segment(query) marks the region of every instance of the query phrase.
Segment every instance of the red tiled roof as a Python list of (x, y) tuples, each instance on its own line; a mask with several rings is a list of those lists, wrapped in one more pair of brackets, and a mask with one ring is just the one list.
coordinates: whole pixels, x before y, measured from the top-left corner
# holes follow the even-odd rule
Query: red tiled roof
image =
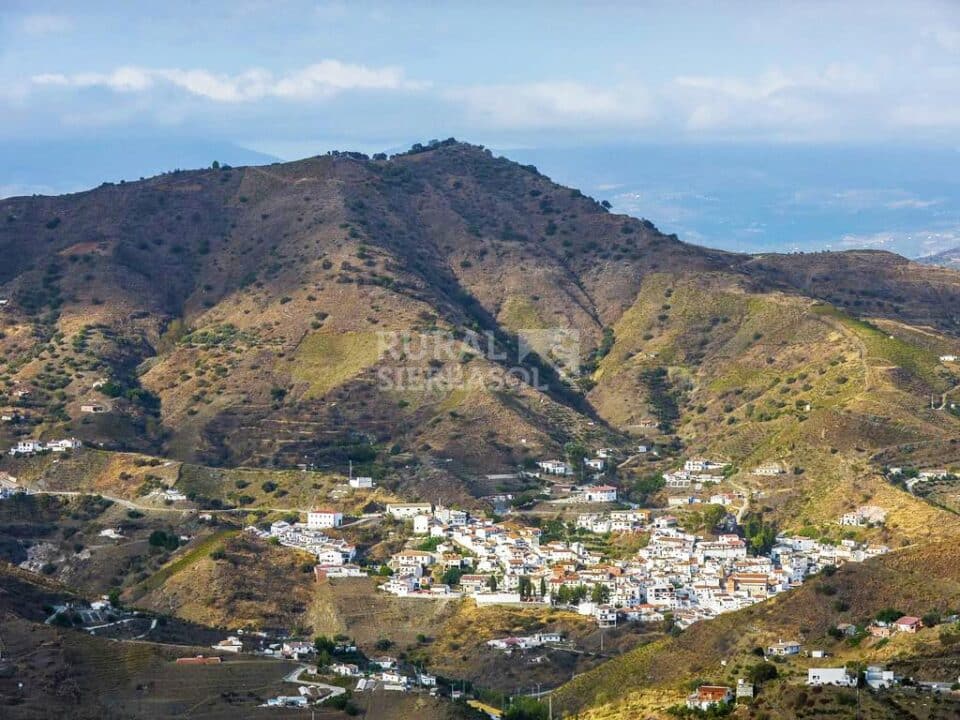
[(697, 691), (698, 699), (706, 701), (714, 701), (718, 702), (725, 699), (730, 691), (730, 688), (722, 686), (700, 686)]

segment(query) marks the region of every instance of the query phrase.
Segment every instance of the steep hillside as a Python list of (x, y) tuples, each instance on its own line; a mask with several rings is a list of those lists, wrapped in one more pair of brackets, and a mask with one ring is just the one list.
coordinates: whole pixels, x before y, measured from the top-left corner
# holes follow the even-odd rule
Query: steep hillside
[[(802, 656), (778, 665), (779, 680), (765, 686), (759, 698), (772, 702), (806, 680), (806, 667), (828, 665), (834, 667), (850, 662), (871, 663), (893, 663), (897, 670), (909, 675), (922, 669), (924, 678), (952, 682), (960, 664), (954, 645), (939, 638), (944, 628), (926, 628), (915, 636), (899, 635), (885, 642), (873, 638), (855, 642), (832, 637), (828, 631), (840, 623), (864, 624), (886, 608), (920, 616), (935, 611), (941, 613), (953, 612), (960, 594), (960, 575), (957, 570), (959, 556), (954, 541), (903, 550), (860, 564), (844, 566), (834, 574), (816, 579), (771, 601), (692, 626), (677, 637), (650, 643), (572, 680), (554, 695), (554, 703), (568, 712), (593, 707), (580, 718), (665, 717), (664, 709), (683, 700), (696, 680), (733, 685), (759, 660), (753, 650), (784, 639), (796, 639), (808, 650), (818, 648), (829, 651), (829, 660), (817, 660)], [(772, 717), (797, 717), (796, 707)]]
[[(942, 346), (957, 345), (960, 275), (879, 252), (751, 257), (698, 248), (658, 232), (650, 222), (612, 214), (592, 199), (477, 147), (451, 141), (390, 158), (337, 154), (272, 166), (181, 172), (63, 197), (15, 198), (0, 202), (0, 252), (13, 259), (0, 270), (3, 328), (0, 338), (0, 372), (4, 381), (2, 439), (69, 432), (106, 447), (158, 452), (179, 460), (221, 465), (316, 465), (329, 469), (409, 453), (404, 465), (434, 457), (453, 459), (442, 471), (463, 484), (480, 471), (500, 470), (541, 454), (555, 454), (570, 439), (623, 447), (652, 417), (664, 433), (691, 437), (698, 421), (713, 423), (722, 408), (752, 406), (774, 432), (745, 417), (722, 451), (752, 455), (787, 432), (774, 377), (825, 372), (807, 393), (786, 394), (791, 406), (809, 397), (813, 413), (852, 414), (841, 436), (875, 451), (892, 443), (862, 426), (892, 399), (907, 438), (923, 435), (942, 418), (921, 412), (928, 392), (944, 392), (953, 381), (926, 353), (915, 357), (912, 342), (926, 332)], [(853, 393), (878, 386), (867, 379), (834, 392), (829, 383), (881, 373), (888, 376), (892, 396)], [(901, 346), (873, 348), (871, 333), (880, 321), (903, 327)], [(435, 345), (437, 332), (453, 340)], [(718, 399), (723, 392), (744, 402)]]
[[(933, 632), (884, 644), (840, 644), (826, 633), (838, 621), (860, 622), (888, 606), (915, 613), (951, 609), (959, 595), (953, 479), (941, 480), (927, 502), (886, 478), (883, 467), (960, 468), (960, 351), (960, 273), (877, 252), (746, 256), (697, 247), (661, 233), (648, 221), (614, 214), (591, 198), (478, 147), (448, 141), (391, 157), (336, 153), (286, 164), (180, 172), (63, 197), (12, 198), (0, 206), (0, 405), (0, 447), (23, 438), (81, 437), (83, 451), (0, 461), (0, 468), (42, 494), (5, 500), (0, 517), (0, 555), (50, 575), (32, 591), (22, 576), (2, 587), (0, 607), (16, 616), (24, 654), (32, 631), (52, 649), (28, 675), (50, 693), (60, 680), (117, 693), (118, 716), (143, 699), (128, 687), (149, 676), (173, 692), (180, 684), (161, 651), (122, 649), (33, 627), (27, 599), (62, 592), (52, 577), (91, 595), (117, 588), (124, 601), (206, 626), (298, 628), (355, 637), (367, 651), (386, 641), (437, 670), (506, 690), (520, 677), (483, 643), (486, 635), (563, 624), (584, 647), (533, 673), (547, 685), (580, 674), (555, 695), (556, 708), (603, 718), (661, 714), (698, 678), (729, 682), (751, 665), (754, 648), (784, 634), (827, 647), (842, 661), (893, 661), (956, 671), (956, 659)], [(315, 583), (310, 559), (238, 532), (246, 524), (272, 521), (323, 502), (357, 517), (398, 498), (478, 507), (481, 497), (504, 489), (487, 474), (563, 453), (571, 440), (631, 453), (638, 443), (656, 445), (660, 454), (632, 455), (609, 478), (627, 492), (634, 481), (699, 455), (730, 462), (723, 488), (743, 498), (738, 511), (810, 537), (883, 542), (895, 552), (679, 634), (611, 632), (606, 653), (644, 645), (601, 667), (592, 624), (550, 611), (474, 611), (468, 602), (409, 601), (376, 591), (376, 578)], [(398, 526), (364, 521), (347, 532), (365, 558), (379, 562), (404, 542)], [(803, 662), (795, 661), (765, 691), (769, 717), (787, 717), (798, 708)], [(881, 527), (840, 528), (837, 517), (868, 502), (888, 513)], [(255, 695), (274, 688), (274, 677), (253, 683), (251, 668), (237, 668), (238, 682)], [(377, 478), (376, 490), (352, 491), (344, 482), (347, 470)], [(831, 696), (814, 704), (839, 716), (848, 698)], [(154, 707), (181, 713), (191, 710), (161, 694)], [(111, 686), (101, 675), (115, 662), (127, 673)], [(90, 700), (81, 687), (55, 709)], [(785, 472), (758, 476), (752, 470), (775, 461)], [(223, 683), (215, 678), (197, 687), (208, 694)], [(209, 715), (229, 713), (225, 699)]]

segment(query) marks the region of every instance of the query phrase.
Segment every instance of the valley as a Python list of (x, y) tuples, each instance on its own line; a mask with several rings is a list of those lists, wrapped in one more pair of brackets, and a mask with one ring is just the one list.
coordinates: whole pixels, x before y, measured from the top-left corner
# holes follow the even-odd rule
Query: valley
[[(954, 548), (960, 535), (960, 272), (874, 251), (746, 255), (693, 246), (478, 146), (450, 139), (388, 156), (341, 152), (269, 166), (181, 171), (68, 196), (0, 199), (0, 361), (0, 558), (3, 562), (0, 701), (13, 717), (37, 717), (44, 698), (93, 716), (297, 716), (298, 710), (259, 707), (270, 698), (299, 693), (285, 678), (301, 660), (320, 671), (317, 682), (351, 690), (316, 706), (323, 716), (476, 718), (468, 699), (504, 711), (524, 702), (560, 717), (674, 717), (696, 688), (755, 678), (755, 697), (731, 707), (734, 718), (797, 717), (851, 707), (846, 688), (809, 686), (809, 668), (884, 666), (902, 679), (889, 693), (863, 692), (870, 717), (952, 717), (960, 593)], [(165, 621), (169, 630), (117, 642), (49, 622), (42, 609), (67, 599), (80, 605), (98, 600)], [(926, 619), (916, 632), (870, 635), (884, 612)], [(188, 669), (203, 681), (185, 683), (175, 657), (222, 655), (223, 663)], [(802, 644), (804, 655), (763, 659), (781, 638)], [(283, 659), (269, 648), (289, 641), (315, 648)], [(212, 643), (242, 636), (242, 653), (212, 652)], [(561, 639), (518, 649), (512, 641), (539, 634)], [(108, 681), (100, 669), (113, 663), (126, 671)], [(921, 682), (947, 683), (944, 692), (919, 689)]]

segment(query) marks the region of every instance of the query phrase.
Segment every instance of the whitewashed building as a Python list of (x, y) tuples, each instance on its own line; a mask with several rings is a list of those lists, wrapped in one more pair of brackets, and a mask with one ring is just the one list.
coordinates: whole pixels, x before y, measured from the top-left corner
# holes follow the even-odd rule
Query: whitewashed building
[(845, 667), (837, 668), (808, 668), (807, 686), (821, 686), (828, 685), (848, 687), (855, 687), (857, 682), (857, 676), (849, 674)]
[(397, 519), (411, 519), (419, 515), (431, 515), (433, 508), (431, 503), (391, 503), (386, 505), (386, 513), (391, 516)]
[(315, 530), (339, 527), (343, 521), (343, 515), (341, 512), (327, 508), (310, 510), (307, 515), (307, 528)]

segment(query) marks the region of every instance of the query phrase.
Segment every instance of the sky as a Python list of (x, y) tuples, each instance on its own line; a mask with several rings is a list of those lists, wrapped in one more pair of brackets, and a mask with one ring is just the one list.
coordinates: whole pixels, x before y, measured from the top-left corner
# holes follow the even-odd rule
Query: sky
[[(599, 159), (609, 147), (675, 148), (678, 162), (695, 146), (722, 154), (725, 147), (767, 148), (759, 172), (778, 174), (778, 149), (871, 148), (882, 154), (892, 149), (918, 148), (952, 157), (960, 150), (960, 3), (956, 2), (640, 2), (415, 2), (317, 2), (249, 0), (140, 3), (1, 0), (0, 5), (0, 151), (20, 158), (21, 175), (0, 167), (0, 193), (73, 189), (57, 178), (55, 161), (66, 147), (94, 146), (93, 154), (129, 155), (130, 146), (164, 142), (227, 144), (268, 157), (291, 159), (335, 149), (396, 150), (418, 141), (455, 136), (513, 155), (538, 153), (563, 174), (586, 149)], [(945, 230), (954, 200), (918, 196), (913, 178), (884, 177), (871, 187), (832, 187), (828, 192), (883, 195), (883, 202), (937, 208), (941, 215), (911, 228), (916, 232)], [(670, 194), (671, 189), (630, 187), (640, 180), (624, 175), (608, 183), (635, 201), (645, 191)], [(896, 174), (904, 169), (896, 163), (877, 172)], [(796, 187), (794, 193), (815, 195), (816, 187)], [(154, 171), (156, 162), (142, 162), (143, 175)], [(596, 160), (579, 161), (590, 172)]]

